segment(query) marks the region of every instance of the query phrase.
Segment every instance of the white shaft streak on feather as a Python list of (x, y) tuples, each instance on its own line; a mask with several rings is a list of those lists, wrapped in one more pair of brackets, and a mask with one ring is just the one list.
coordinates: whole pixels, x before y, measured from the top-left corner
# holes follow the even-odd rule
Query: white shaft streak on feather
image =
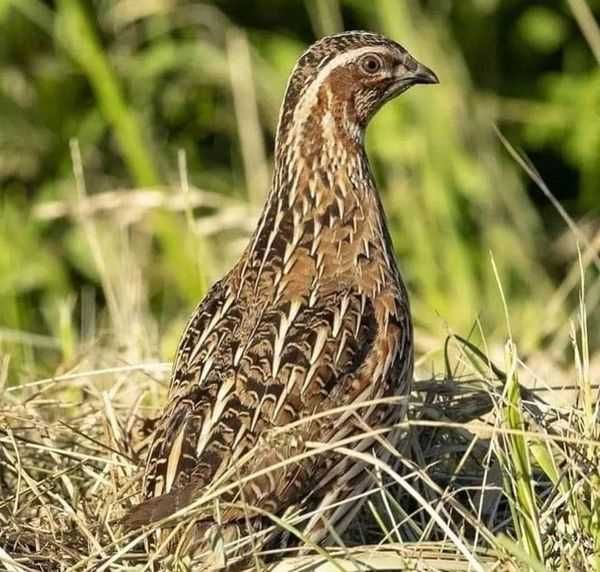
[(215, 425), (218, 421), (222, 414), (232, 393), (232, 390), (235, 386), (235, 380), (234, 376), (230, 376), (223, 382), (219, 388), (216, 398), (215, 397), (212, 413), (212, 424)]
[(284, 276), (290, 273), (295, 264), (297, 260), (297, 258), (290, 258), (284, 266), (283, 269), (283, 274)]
[[(377, 285), (377, 293), (381, 293), (380, 292), (386, 280), (386, 273), (383, 267), (380, 267), (379, 272), (379, 281)], [(389, 316), (389, 313), (386, 313), (386, 321)], [(387, 320), (385, 325), (387, 329)]]
[(282, 316), (278, 331), (273, 346), (272, 378), (275, 380), (279, 372), (281, 356), (283, 351), (283, 345), (290, 327), (295, 319), (301, 306), (300, 300), (294, 300), (290, 306), (289, 314)]
[(240, 344), (237, 348), (233, 359), (233, 366), (237, 368), (244, 353), (246, 349), (245, 345)]
[(337, 365), (341, 356), (343, 352), (346, 348), (346, 346), (348, 334), (347, 330), (344, 330), (342, 334), (342, 338), (338, 346), (334, 362)]
[[(338, 261), (341, 261), (342, 253), (342, 241), (339, 241), (337, 247), (336, 252), (336, 256)], [(358, 270), (360, 274), (360, 266), (358, 269)]]
[(371, 255), (370, 252), (370, 247), (368, 238), (364, 238), (362, 239), (363, 247), (363, 252), (367, 259), (369, 259)]
[(301, 393), (304, 393), (309, 385), (319, 365), (319, 358), (323, 349), (324, 349), (329, 333), (329, 329), (326, 327), (320, 327), (317, 333), (317, 337), (315, 341), (310, 359), (310, 364), (311, 364), (301, 389)]
[(314, 256), (318, 249), (321, 242), (321, 232), (322, 226), (318, 219), (314, 219), (314, 232), (313, 239), (310, 251), (311, 256)]
[(315, 306), (319, 298), (319, 287), (314, 287), (316, 288), (312, 289), (309, 297), (308, 304), (309, 308), (311, 308)]
[(198, 379), (198, 385), (202, 385), (212, 368), (215, 358), (212, 351), (211, 354), (205, 359), (203, 364), (201, 373)]
[(200, 434), (197, 441), (196, 450), (196, 454), (198, 457), (203, 453), (207, 443), (210, 437), (212, 428), (213, 426), (211, 416), (208, 412), (204, 417)]
[(242, 452), (237, 449), (242, 439), (245, 435), (247, 431), (247, 427), (246, 424), (242, 423), (232, 443), (232, 458), (234, 459), (238, 457)]
[(294, 180), (289, 182), (288, 203), (288, 208), (292, 208), (298, 196), (300, 189), (299, 179), (305, 167), (303, 159), (300, 157), (291, 162), (286, 166), (288, 172), (293, 170), (294, 174)]
[(355, 330), (353, 333), (354, 337), (358, 338), (362, 320), (362, 317), (364, 314), (366, 302), (366, 296), (362, 293), (361, 300), (361, 309), (359, 314), (358, 315)]
[(181, 456), (182, 446), (185, 434), (186, 432), (187, 418), (183, 423), (176, 438), (175, 438), (169, 452), (167, 463), (167, 467), (165, 475), (165, 488), (164, 492), (169, 493), (177, 475), (177, 469)]
[[(382, 238), (381, 240), (384, 257), (387, 265), (392, 268), (396, 268), (394, 260), (394, 254), (389, 249), (387, 245), (387, 241)], [(379, 236), (382, 237), (384, 236), (383, 229), (380, 228), (380, 232)]]
[(274, 304), (280, 303), (282, 296), (285, 291), (287, 285), (285, 281), (283, 281), (284, 274), (282, 271), (278, 271), (274, 282), (275, 294), (273, 300)]
[(288, 381), (277, 402), (274, 408), (272, 416), (273, 421), (276, 421), (279, 414), (282, 408), (286, 402), (290, 392), (297, 383), (298, 379), (301, 375), (301, 372), (296, 369), (293, 369), (289, 376)]
[(344, 199), (336, 194), (335, 198), (337, 203), (340, 219), (341, 220), (343, 220), (345, 212), (345, 203)]
[(261, 277), (264, 267), (269, 257), (270, 252), (274, 241), (276, 237), (279, 232), (279, 228), (284, 215), (284, 211), (279, 210), (276, 215), (273, 227), (269, 236), (265, 250), (262, 259), (260, 267), (257, 274), (255, 286), (255, 291), (256, 293), (261, 283), (260, 277)]
[[(348, 195), (348, 187), (346, 184), (346, 178), (343, 176), (338, 176), (342, 174), (340, 172), (336, 178), (337, 189), (338, 188), (342, 195), (342, 197), (335, 196), (338, 201), (338, 205), (343, 218), (343, 214), (345, 205), (345, 200)], [(355, 200), (357, 195), (354, 195)]]
[(334, 338), (337, 337), (341, 327), (347, 310), (349, 305), (349, 298), (347, 294), (342, 300), (340, 307), (335, 309), (332, 331), (331, 333)]
[[(320, 251), (316, 253), (316, 260), (315, 265), (318, 273), (322, 275), (323, 270), (324, 266), (323, 261), (324, 263), (324, 252)], [(314, 257), (314, 252), (313, 255)]]
[(308, 189), (310, 198), (314, 201), (316, 201), (318, 196), (318, 192), (320, 188), (320, 181), (313, 177), (311, 177), (308, 182)]
[(294, 210), (293, 215), (293, 233), (291, 241), (286, 244), (283, 260), (284, 264), (288, 262), (293, 253), (297, 247), (303, 235), (304, 228), (301, 222), (301, 214), (296, 210)]
[(379, 360), (373, 374), (374, 379), (380, 379), (385, 378), (391, 366), (392, 361), (397, 355), (397, 345), (396, 340), (397, 339), (393, 338), (393, 344), (386, 353), (382, 360)]
[(308, 215), (311, 209), (311, 205), (307, 199), (307, 197), (303, 196), (302, 199), (302, 214), (305, 218)]
[(249, 266), (253, 259), (252, 254), (256, 249), (256, 245), (261, 237), (264, 228), (267, 222), (267, 217), (266, 215), (270, 210), (272, 203), (278, 200), (278, 198), (274, 193), (269, 194), (261, 217), (258, 223), (257, 228), (254, 234), (254, 237), (248, 250), (248, 253), (241, 269), (238, 290), (236, 294), (236, 299), (239, 299), (244, 288), (244, 285), (246, 281), (246, 276)]
[[(365, 217), (365, 209), (364, 205), (365, 197), (365, 192), (362, 197), (357, 190), (354, 184), (350, 184), (350, 193), (353, 195), (354, 203), (359, 211), (361, 220), (369, 217)], [(353, 221), (353, 228), (356, 233), (356, 225), (358, 218), (357, 216), (354, 216)], [(369, 193), (366, 193), (366, 201), (371, 200)], [(372, 192), (375, 192), (374, 189), (371, 189)]]
[[(318, 273), (316, 273), (311, 283), (309, 291), (310, 291), (308, 302), (308, 307), (313, 308), (318, 298), (320, 281), (320, 277)], [(317, 269), (319, 268), (317, 260)]]

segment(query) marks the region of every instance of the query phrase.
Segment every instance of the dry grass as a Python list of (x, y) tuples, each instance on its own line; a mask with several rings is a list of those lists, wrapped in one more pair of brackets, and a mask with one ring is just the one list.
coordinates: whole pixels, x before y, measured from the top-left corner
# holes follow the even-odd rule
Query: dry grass
[[(296, 557), (292, 551), (254, 555), (271, 563), (271, 571), (310, 570), (511, 570), (570, 570), (574, 562), (580, 570), (597, 570), (598, 464), (597, 414), (584, 347), (577, 346), (581, 407), (552, 408), (547, 390), (543, 402), (530, 390), (519, 391), (515, 373), (526, 366), (514, 360), (515, 351), (508, 352), (508, 375), (497, 370), (473, 345), (454, 337), (446, 346), (447, 374), (416, 382), (411, 402), (408, 437), (392, 468), (369, 454), (358, 454), (344, 447), (349, 443), (315, 445), (305, 454), (317, 454), (332, 446), (349, 455), (359, 455), (376, 477), (378, 485), (371, 491), (363, 513), (339, 545), (311, 556)], [(117, 523), (125, 510), (136, 501), (141, 464), (152, 424), (147, 421), (164, 395), (168, 364), (148, 363), (109, 368), (78, 369), (58, 377), (3, 389), (0, 414), (1, 560), (7, 570), (73, 570), (183, 569), (194, 564), (183, 559), (160, 560), (143, 542), (150, 532), (124, 534)], [(210, 561), (230, 565), (240, 553), (251, 551), (256, 538), (228, 542), (216, 536)], [(213, 510), (218, 488), (182, 512)], [(273, 523), (293, 531), (303, 515), (293, 515), (281, 521), (273, 517)], [(109, 349), (94, 349), (101, 363), (116, 358)], [(520, 473), (516, 461), (527, 463), (529, 474)], [(528, 507), (536, 516), (524, 527)], [(524, 505), (523, 486), (530, 492)]]

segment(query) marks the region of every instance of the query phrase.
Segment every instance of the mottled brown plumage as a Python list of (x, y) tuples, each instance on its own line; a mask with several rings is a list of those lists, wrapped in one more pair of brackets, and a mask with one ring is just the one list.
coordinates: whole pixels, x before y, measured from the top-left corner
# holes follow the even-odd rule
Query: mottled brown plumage
[[(200, 497), (211, 483), (232, 481), (303, 452), (305, 441), (328, 442), (401, 419), (406, 409), (401, 405), (376, 405), (299, 424), (291, 433), (277, 433), (277, 428), (319, 412), (360, 401), (408, 394), (412, 377), (413, 357), (412, 328), (407, 293), (394, 259), (390, 237), (363, 144), (364, 128), (382, 104), (417, 83), (437, 83), (436, 75), (413, 59), (403, 47), (381, 36), (363, 32), (350, 32), (320, 39), (300, 59), (291, 76), (281, 112), (276, 142), (274, 177), (264, 210), (248, 248), (233, 269), (208, 292), (188, 323), (178, 351), (165, 408), (148, 456), (143, 488), (145, 501), (133, 509), (125, 521), (131, 527), (157, 522)], [(221, 523), (241, 523), (247, 514), (226, 502), (238, 500), (279, 515), (291, 506), (325, 504), (365, 488), (369, 475), (355, 462), (330, 453), (287, 464), (225, 495)], [(357, 503), (328, 513), (334, 525), (347, 522)], [(318, 542), (326, 536), (313, 519), (307, 527)], [(357, 447), (372, 447), (375, 441), (363, 441)], [(199, 515), (209, 524), (214, 515)]]

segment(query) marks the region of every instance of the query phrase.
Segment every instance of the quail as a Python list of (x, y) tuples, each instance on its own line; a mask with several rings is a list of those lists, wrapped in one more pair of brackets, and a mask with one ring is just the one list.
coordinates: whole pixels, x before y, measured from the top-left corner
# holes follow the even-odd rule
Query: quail
[[(314, 512), (303, 530), (315, 542), (324, 542), (333, 527), (339, 534), (352, 520), (360, 503), (342, 501), (365, 490), (373, 475), (353, 457), (332, 450), (306, 456), (307, 443), (332, 443), (401, 421), (407, 405), (384, 398), (408, 395), (413, 373), (413, 334), (408, 295), (396, 262), (386, 220), (364, 146), (365, 127), (383, 104), (416, 84), (437, 84), (437, 77), (396, 42), (375, 33), (353, 31), (321, 38), (300, 57), (289, 79), (276, 132), (273, 180), (259, 222), (243, 255), (227, 275), (211, 287), (188, 321), (177, 352), (166, 401), (148, 454), (143, 481), (143, 499), (124, 519), (129, 528), (154, 524), (198, 500), (215, 483), (241, 482), (220, 496), (219, 526), (242, 524), (266, 514), (282, 515), (292, 508), (310, 504)], [(362, 452), (377, 445), (373, 437), (351, 440), (350, 446)], [(210, 526), (216, 518), (209, 510), (194, 517)], [(322, 514), (327, 514), (328, 526), (322, 525)]]

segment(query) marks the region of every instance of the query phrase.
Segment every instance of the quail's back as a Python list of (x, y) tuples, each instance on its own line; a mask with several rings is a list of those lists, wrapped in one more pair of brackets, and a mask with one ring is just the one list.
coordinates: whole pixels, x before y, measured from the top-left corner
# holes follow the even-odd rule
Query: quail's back
[[(407, 293), (395, 261), (387, 226), (363, 144), (363, 133), (370, 119), (382, 104), (417, 83), (437, 83), (437, 78), (398, 44), (377, 34), (350, 32), (321, 39), (300, 58), (289, 80), (277, 131), (273, 182), (260, 221), (248, 247), (235, 267), (211, 288), (190, 319), (179, 346), (166, 405), (149, 452), (143, 486), (144, 501), (126, 517), (130, 527), (155, 522), (198, 499), (210, 485), (246, 478), (243, 486), (229, 488), (220, 522), (242, 521), (248, 514), (234, 502), (242, 498), (245, 505), (278, 514), (311, 498), (318, 505), (357, 492), (368, 475), (351, 459), (332, 454), (304, 455), (306, 442), (331, 442), (402, 418), (405, 406), (375, 403), (378, 398), (407, 395), (412, 377), (413, 357), (412, 327)], [(338, 510), (334, 523), (348, 522), (349, 509)], [(246, 477), (261, 469), (262, 474), (253, 480)], [(303, 458), (289, 463), (281, 462), (298, 455)], [(337, 413), (318, 415), (336, 407)], [(293, 422), (294, 431), (281, 430)], [(357, 442), (363, 449), (373, 442)]]

